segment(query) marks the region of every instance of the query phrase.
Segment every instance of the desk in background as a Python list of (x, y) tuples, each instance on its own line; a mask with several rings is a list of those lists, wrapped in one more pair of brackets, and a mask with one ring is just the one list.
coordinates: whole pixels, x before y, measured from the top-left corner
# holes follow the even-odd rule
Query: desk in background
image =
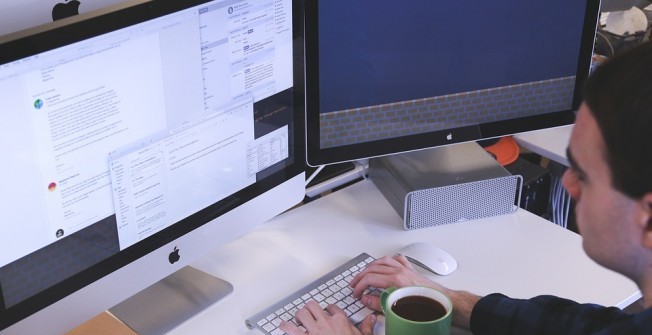
[(566, 149), (568, 145), (573, 125), (565, 126), (529, 132), (516, 135), (513, 137), (519, 145), (533, 152), (550, 159), (565, 166), (569, 166), (569, 165), (566, 155)]

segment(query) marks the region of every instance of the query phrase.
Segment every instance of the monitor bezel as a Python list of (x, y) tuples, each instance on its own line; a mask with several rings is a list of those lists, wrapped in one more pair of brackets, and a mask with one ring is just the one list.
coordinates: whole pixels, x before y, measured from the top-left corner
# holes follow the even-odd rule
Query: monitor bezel
[(550, 113), (487, 123), (419, 134), (324, 148), (321, 147), (319, 76), (319, 0), (306, 2), (305, 6), (306, 94), (306, 157), (308, 166), (318, 166), (370, 158), (452, 144), (493, 138), (536, 130), (573, 124), (575, 118), (575, 114), (581, 103), (581, 92), (583, 84), (590, 70), (595, 34), (598, 22), (600, 0), (587, 0), (580, 48), (577, 62), (578, 64), (572, 105), (572, 109)]

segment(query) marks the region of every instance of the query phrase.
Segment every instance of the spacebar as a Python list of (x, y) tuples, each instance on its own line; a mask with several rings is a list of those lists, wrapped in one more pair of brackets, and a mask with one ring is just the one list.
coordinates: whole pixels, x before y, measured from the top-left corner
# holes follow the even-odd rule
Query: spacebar
[(357, 325), (359, 323), (368, 315), (373, 313), (374, 311), (366, 307), (365, 307), (350, 316), (349, 319), (352, 323)]

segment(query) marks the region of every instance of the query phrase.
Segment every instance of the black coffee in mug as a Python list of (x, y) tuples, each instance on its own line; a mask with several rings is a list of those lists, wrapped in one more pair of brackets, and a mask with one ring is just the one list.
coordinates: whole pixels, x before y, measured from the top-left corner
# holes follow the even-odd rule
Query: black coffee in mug
[(431, 298), (422, 296), (406, 296), (395, 301), (391, 307), (392, 311), (397, 315), (405, 319), (413, 321), (422, 322), (432, 321), (440, 318), (446, 315), (446, 309), (441, 303)]

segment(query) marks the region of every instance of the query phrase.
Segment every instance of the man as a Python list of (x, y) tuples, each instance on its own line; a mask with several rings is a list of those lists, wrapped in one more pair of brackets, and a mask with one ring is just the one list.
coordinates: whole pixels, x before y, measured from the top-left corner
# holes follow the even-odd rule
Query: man
[[(599, 264), (622, 274), (633, 280), (642, 292), (645, 311), (629, 315), (616, 308), (579, 303), (552, 296), (540, 296), (527, 300), (513, 299), (497, 293), (481, 297), (468, 292), (450, 290), (421, 276), (403, 256), (382, 258), (371, 264), (352, 281), (354, 296), (359, 297), (367, 287), (385, 288), (418, 285), (434, 287), (446, 293), (454, 303), (453, 323), (459, 327), (468, 328), (475, 334), (602, 334), (652, 334), (652, 153), (652, 43), (648, 42), (616, 57), (599, 66), (586, 83), (583, 103), (579, 109), (567, 152), (571, 167), (563, 175), (563, 185), (576, 202), (575, 213), (586, 254)], [(316, 303), (311, 303), (296, 314), (296, 318), (311, 335), (336, 335), (371, 334), (376, 316), (369, 316), (361, 324), (359, 329), (350, 324), (341, 310), (331, 305), (323, 312)], [(374, 296), (362, 296), (361, 301), (371, 309), (380, 310), (379, 298)], [(303, 330), (290, 323), (284, 323), (281, 328), (291, 335), (304, 334)]]

